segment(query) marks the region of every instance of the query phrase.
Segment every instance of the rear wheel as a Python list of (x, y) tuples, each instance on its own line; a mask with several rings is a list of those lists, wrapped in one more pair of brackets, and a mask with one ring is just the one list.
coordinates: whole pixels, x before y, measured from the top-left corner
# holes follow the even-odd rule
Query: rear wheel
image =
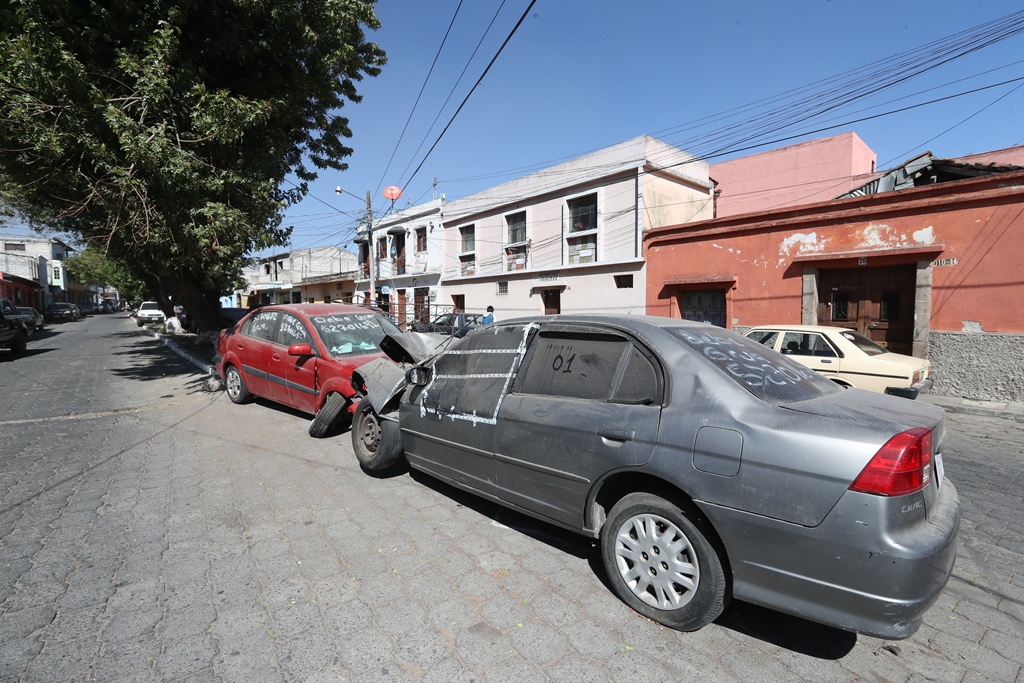
[(368, 399), (364, 398), (358, 403), (353, 417), (351, 434), (354, 452), (360, 465), (367, 470), (374, 471), (384, 470), (397, 464), (402, 454), (402, 449), (398, 424), (391, 420), (381, 419), (374, 410)]
[(616, 594), (633, 609), (656, 622), (682, 631), (695, 631), (714, 621), (724, 609), (726, 584), (722, 563), (716, 551), (699, 528), (679, 507), (660, 497), (647, 493), (634, 493), (626, 496), (615, 505), (602, 529), (601, 546), (603, 563)]
[(239, 370), (233, 366), (228, 366), (225, 372), (225, 388), (230, 400), (234, 403), (239, 404), (247, 403), (253, 400), (253, 396), (246, 387)]
[(308, 431), (309, 435), (315, 438), (323, 438), (329, 436), (338, 431), (343, 413), (346, 413), (347, 399), (339, 393), (331, 393), (318, 411), (310, 424)]

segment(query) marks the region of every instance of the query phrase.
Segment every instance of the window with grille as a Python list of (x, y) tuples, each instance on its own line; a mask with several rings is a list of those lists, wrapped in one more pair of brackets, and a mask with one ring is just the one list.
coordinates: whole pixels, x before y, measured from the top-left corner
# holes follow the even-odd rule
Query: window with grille
[(427, 233), (425, 227), (416, 228), (415, 234), (416, 238), (416, 252), (423, 252), (427, 251)]
[(497, 283), (496, 294), (499, 296), (504, 296), (508, 295), (508, 281), (498, 281)]
[(570, 221), (569, 232), (581, 232), (597, 229), (597, 194), (592, 194), (587, 196), (574, 199), (568, 201), (568, 206), (570, 217)]
[(525, 211), (506, 216), (506, 221), (508, 228), (508, 238), (507, 243), (511, 245), (523, 242), (527, 240), (526, 229), (526, 214)]
[(470, 252), (475, 251), (475, 225), (460, 227), (461, 245), (461, 252)]

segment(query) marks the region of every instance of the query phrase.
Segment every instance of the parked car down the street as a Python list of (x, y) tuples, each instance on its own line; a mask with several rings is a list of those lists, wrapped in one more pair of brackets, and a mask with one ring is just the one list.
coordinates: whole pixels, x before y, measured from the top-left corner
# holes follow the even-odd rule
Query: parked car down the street
[(46, 309), (45, 316), (46, 321), (51, 323), (64, 322), (73, 322), (78, 320), (78, 311), (72, 304), (63, 302), (56, 302), (48, 305)]
[(614, 592), (633, 609), (656, 622), (682, 630), (696, 630), (716, 619), (730, 596), (838, 628), (889, 639), (907, 638), (919, 628), (925, 611), (937, 600), (953, 569), (960, 513), (957, 491), (943, 474), (944, 413), (939, 407), (856, 389), (843, 389), (790, 358), (728, 330), (676, 319), (639, 316), (555, 316), (503, 321), (471, 333), (444, 352), (405, 371), (406, 387), (397, 402), (364, 386), (352, 425), (353, 448), (362, 467), (382, 471), (404, 459), (414, 468), (497, 503), (598, 540), (603, 563)]
[(381, 313), (360, 306), (337, 304), (291, 304), (262, 307), (251, 311), (232, 327), (220, 331), (215, 364), (230, 399), (235, 403), (247, 403), (257, 396), (315, 415), (308, 429), (311, 436), (325, 437), (347, 426), (353, 408), (352, 399), (356, 394), (351, 382), (353, 369), (377, 358), (385, 358), (379, 345), (386, 335), (402, 335), (397, 327)]
[(23, 355), (27, 348), (27, 340), (30, 333), (28, 317), (19, 311), (12, 302), (5, 298), (0, 297), (0, 348), (9, 348), (15, 356)]
[(26, 317), (26, 322), (31, 332), (43, 330), (45, 326), (45, 321), (44, 316), (32, 307), (18, 307), (18, 311)]
[(449, 313), (438, 316), (433, 322), (414, 326), (415, 332), (440, 334), (447, 336), (463, 337), (471, 331), (481, 326), (482, 315), (478, 314), (458, 313)]
[(157, 301), (143, 301), (136, 312), (136, 320), (137, 326), (141, 327), (146, 324), (157, 324), (165, 322), (165, 316)]
[(764, 325), (747, 331), (746, 336), (777, 351), (818, 372), (839, 384), (913, 399), (933, 385), (931, 364), (929, 360), (890, 352), (864, 335), (851, 329), (831, 326), (787, 325)]

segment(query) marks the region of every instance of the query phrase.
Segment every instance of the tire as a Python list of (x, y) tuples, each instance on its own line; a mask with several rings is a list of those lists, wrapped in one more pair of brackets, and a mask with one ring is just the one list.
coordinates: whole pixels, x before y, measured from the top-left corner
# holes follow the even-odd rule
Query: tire
[(252, 401), (254, 397), (246, 387), (240, 372), (235, 366), (229, 365), (225, 371), (225, 388), (230, 400), (236, 404), (244, 404)]
[(142, 327), (144, 323), (143, 322), (140, 318), (136, 320), (138, 328), (139, 327)]
[(641, 492), (626, 495), (612, 509), (601, 532), (601, 550), (604, 566), (614, 591), (630, 607), (653, 621), (681, 631), (696, 631), (714, 621), (724, 610), (726, 583), (721, 558), (695, 523), (677, 506), (656, 495)]
[(353, 449), (360, 465), (371, 472), (385, 470), (397, 464), (403, 454), (399, 429), (397, 422), (380, 419), (368, 400), (364, 398), (358, 402), (352, 421), (352, 439)]
[(14, 355), (23, 355), (27, 349), (27, 335), (24, 333), (17, 333), (9, 346)]
[(332, 435), (338, 431), (343, 417), (343, 413), (348, 413), (346, 409), (348, 402), (344, 396), (338, 393), (331, 393), (318, 411), (310, 424), (308, 431), (309, 435), (314, 438), (323, 438)]

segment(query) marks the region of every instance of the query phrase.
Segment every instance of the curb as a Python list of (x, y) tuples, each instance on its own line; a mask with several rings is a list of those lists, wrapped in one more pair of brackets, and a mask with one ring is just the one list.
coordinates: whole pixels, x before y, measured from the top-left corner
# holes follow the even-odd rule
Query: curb
[(215, 367), (204, 359), (198, 357), (182, 348), (173, 337), (158, 332), (148, 327), (144, 327), (147, 333), (153, 336), (178, 355), (190, 362), (206, 374), (212, 376), (216, 376), (216, 372)]
[(1009, 419), (1017, 422), (1024, 423), (1024, 404), (989, 401), (982, 401), (964, 398), (923, 394), (918, 397), (918, 400), (941, 407), (948, 412)]

